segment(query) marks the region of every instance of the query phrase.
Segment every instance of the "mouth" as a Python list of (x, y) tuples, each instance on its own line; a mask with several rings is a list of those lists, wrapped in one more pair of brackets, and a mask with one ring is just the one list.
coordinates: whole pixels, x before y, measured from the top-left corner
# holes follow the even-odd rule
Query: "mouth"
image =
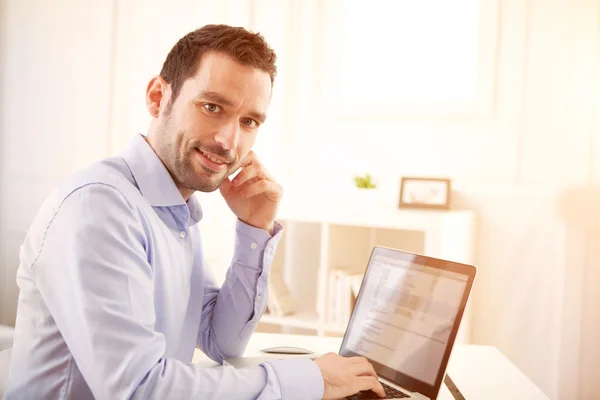
[(216, 156), (196, 148), (195, 150), (198, 157), (203, 167), (209, 170), (214, 172), (218, 172), (222, 171), (227, 167), (228, 163), (224, 160)]

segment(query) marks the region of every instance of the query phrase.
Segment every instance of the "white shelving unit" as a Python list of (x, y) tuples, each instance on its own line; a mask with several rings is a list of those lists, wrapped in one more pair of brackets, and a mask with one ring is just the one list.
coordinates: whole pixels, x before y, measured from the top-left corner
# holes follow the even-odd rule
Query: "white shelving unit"
[[(467, 210), (408, 210), (386, 205), (365, 207), (349, 202), (312, 203), (308, 198), (300, 203), (283, 204), (277, 219), (286, 227), (284, 237), (279, 246), (272, 268), (281, 268), (293, 299), (296, 313), (292, 315), (281, 317), (266, 315), (260, 320), (259, 331), (278, 331), (286, 333), (304, 333), (333, 336), (344, 334), (347, 322), (336, 326), (327, 324), (328, 278), (330, 269), (342, 266), (357, 272), (364, 272), (372, 249), (376, 244), (473, 265), (476, 216), (474, 212)], [(470, 343), (470, 314), (468, 306), (456, 341), (463, 343)]]

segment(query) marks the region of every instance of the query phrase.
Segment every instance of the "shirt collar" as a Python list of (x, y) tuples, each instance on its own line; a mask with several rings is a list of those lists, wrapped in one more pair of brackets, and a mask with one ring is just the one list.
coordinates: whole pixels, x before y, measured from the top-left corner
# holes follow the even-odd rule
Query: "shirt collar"
[(137, 133), (127, 149), (121, 155), (128, 166), (137, 185), (141, 193), (151, 206), (156, 207), (167, 207), (184, 205), (188, 207), (191, 219), (195, 222), (199, 222), (202, 217), (202, 212), (196, 196), (192, 195), (186, 203), (165, 166), (151, 147), (146, 141), (144, 136)]

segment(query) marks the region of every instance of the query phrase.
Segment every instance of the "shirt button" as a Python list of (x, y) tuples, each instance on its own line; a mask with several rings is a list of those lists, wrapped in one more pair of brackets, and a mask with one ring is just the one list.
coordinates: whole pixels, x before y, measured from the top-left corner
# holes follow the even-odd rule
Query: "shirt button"
[(274, 251), (273, 248), (274, 247), (268, 247), (267, 250), (267, 254), (272, 255)]
[(256, 249), (257, 248), (257, 244), (253, 242), (250, 246), (252, 249)]
[(185, 231), (181, 231), (179, 235), (181, 238), (185, 238), (186, 237), (186, 233)]
[(257, 295), (256, 297), (256, 301), (259, 302), (262, 300), (262, 296), (261, 295)]

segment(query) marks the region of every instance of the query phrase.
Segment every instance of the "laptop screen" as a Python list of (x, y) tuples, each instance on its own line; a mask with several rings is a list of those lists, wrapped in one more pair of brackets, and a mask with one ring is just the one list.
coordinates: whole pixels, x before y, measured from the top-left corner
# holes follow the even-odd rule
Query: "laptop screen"
[(435, 387), (442, 377), (441, 368), (445, 369), (459, 322), (472, 282), (474, 267), (471, 271), (448, 267), (449, 262), (395, 250), (376, 247), (372, 254), (344, 340), (340, 355), (361, 355), (374, 362), (378, 373), (394, 382), (416, 391), (409, 383), (420, 382), (420, 386)]

